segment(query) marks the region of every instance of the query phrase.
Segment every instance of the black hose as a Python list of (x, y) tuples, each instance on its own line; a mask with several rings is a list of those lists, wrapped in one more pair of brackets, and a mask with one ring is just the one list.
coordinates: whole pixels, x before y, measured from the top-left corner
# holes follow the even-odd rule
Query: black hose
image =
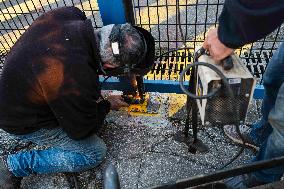
[(229, 95), (229, 96), (233, 96), (233, 93), (231, 88), (226, 78), (222, 72), (215, 66), (211, 64), (203, 62), (195, 62), (195, 63), (187, 65), (188, 66), (184, 69), (182, 71), (180, 75), (179, 82), (181, 90), (190, 97), (194, 99), (203, 99), (210, 98), (216, 95), (216, 94), (221, 87), (219, 87), (216, 89), (211, 91), (211, 92), (206, 95), (198, 96), (195, 94), (191, 93), (185, 88), (183, 79), (185, 76), (186, 72), (190, 70), (190, 68), (197, 66), (204, 66), (208, 67), (217, 73), (220, 77), (224, 85), (228, 91)]
[[(183, 81), (183, 79), (187, 71), (192, 67), (200, 65), (209, 67), (210, 68), (218, 74), (221, 78), (224, 85), (228, 91), (229, 96), (234, 99), (233, 92), (227, 81), (225, 76), (224, 75), (217, 67), (207, 63), (197, 62), (199, 57), (203, 54), (206, 54), (206, 50), (204, 48), (200, 48), (199, 50), (195, 52), (194, 57), (194, 63), (189, 65), (184, 69), (180, 75), (180, 77), (179, 81), (181, 90), (190, 97), (194, 99), (204, 99), (209, 98), (215, 96), (220, 89), (222, 87), (219, 87), (213, 90), (206, 95), (200, 96), (198, 96), (189, 92), (184, 86)], [(234, 161), (243, 153), (245, 146), (245, 142), (240, 132), (239, 126), (240, 127), (239, 123), (236, 123), (236, 130), (241, 139), (243, 144), (242, 147), (236, 155), (230, 159), (227, 163), (223, 165), (220, 169), (224, 169), (226, 167)], [(185, 39), (183, 32), (181, 25), (181, 13), (179, 5), (179, 0), (177, 0), (177, 14), (178, 12), (177, 18), (179, 29), (180, 34), (182, 39), (182, 41), (185, 47), (183, 48), (179, 48), (178, 50), (186, 49), (190, 49), (191, 48), (187, 47), (186, 41), (186, 37)], [(233, 63), (231, 57), (227, 57), (227, 58), (223, 60), (223, 66), (225, 70), (229, 70), (233, 67)], [(161, 57), (163, 54), (159, 56)]]
[[(210, 98), (216, 95), (217, 93), (221, 88), (221, 86), (215, 89), (214, 89), (206, 95), (198, 96), (195, 94), (191, 93), (185, 88), (183, 79), (185, 76), (186, 72), (190, 70), (192, 67), (199, 66), (204, 66), (208, 67), (217, 73), (220, 77), (222, 81), (223, 86), (224, 85), (228, 92), (228, 96), (233, 99), (234, 95), (232, 90), (226, 78), (222, 72), (215, 66), (211, 64), (203, 62), (195, 62), (192, 64), (190, 64), (181, 72), (179, 80), (180, 87), (183, 92), (191, 98), (194, 99), (205, 99)], [(236, 126), (236, 130), (241, 139), (242, 143), (242, 147), (241, 148), (236, 155), (235, 155), (226, 163), (222, 166), (219, 170), (223, 169), (229, 165), (233, 162), (243, 153), (245, 146), (245, 142), (240, 132), (239, 126), (240, 127), (238, 120), (235, 124)], [(204, 49), (202, 48), (195, 52), (194, 61), (197, 61), (198, 59), (201, 55), (206, 53)], [(233, 107), (236, 108), (236, 113), (238, 112), (236, 106)]]

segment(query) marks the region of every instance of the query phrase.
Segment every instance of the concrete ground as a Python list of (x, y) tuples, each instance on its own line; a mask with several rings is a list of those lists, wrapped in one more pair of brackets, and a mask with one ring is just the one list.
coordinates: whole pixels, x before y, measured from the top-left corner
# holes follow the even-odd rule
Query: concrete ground
[[(202, 127), (199, 136), (209, 148), (209, 152), (193, 154), (188, 151), (188, 147), (183, 143), (178, 142), (174, 140), (174, 134), (183, 129), (185, 115), (184, 108), (178, 109), (183, 104), (178, 104), (175, 100), (177, 97), (171, 94), (155, 94), (160, 98), (162, 103), (159, 114), (155, 116), (135, 115), (131, 115), (126, 111), (113, 111), (107, 117), (105, 126), (100, 134), (108, 146), (108, 152), (105, 162), (96, 168), (79, 174), (79, 179), (81, 188), (102, 188), (103, 171), (109, 163), (114, 164), (118, 171), (122, 188), (126, 189), (143, 188), (172, 181), (189, 177), (200, 174), (212, 173), (231, 159), (238, 151), (240, 147), (233, 144), (224, 135), (221, 128)], [(24, 178), (21, 186), (25, 189), (65, 189), (70, 188), (64, 174), (55, 174), (51, 175), (34, 175)], [(6, 151), (13, 152), (15, 148), (19, 150), (26, 145), (21, 143), (11, 136), (0, 131), (1, 154)], [(259, 101), (253, 101), (250, 106), (247, 121), (251, 122), (258, 119), (258, 113)], [(252, 157), (253, 153), (250, 150), (246, 150), (241, 156), (228, 167), (232, 167), (246, 163)], [(186, 97), (182, 96), (178, 96), (179, 99)], [(169, 112), (174, 112), (173, 114), (169, 116)]]

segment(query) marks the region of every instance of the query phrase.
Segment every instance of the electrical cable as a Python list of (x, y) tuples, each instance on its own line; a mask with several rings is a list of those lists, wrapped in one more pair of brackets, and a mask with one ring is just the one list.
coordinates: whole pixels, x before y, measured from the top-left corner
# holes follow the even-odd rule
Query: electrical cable
[[(215, 66), (211, 64), (202, 62), (197, 62), (199, 56), (205, 53), (205, 49), (201, 49), (194, 54), (194, 62), (191, 64), (187, 65), (187, 67), (181, 72), (179, 80), (180, 86), (182, 91), (191, 98), (194, 99), (207, 99), (212, 97), (215, 96), (221, 87), (217, 87), (219, 88), (213, 90), (206, 95), (200, 96), (191, 93), (185, 88), (183, 79), (185, 76), (186, 72), (190, 70), (192, 67), (199, 66), (204, 66), (208, 67), (217, 73), (220, 77), (224, 86), (225, 86), (228, 92), (229, 97), (234, 98), (233, 92), (226, 78), (222, 72)], [(242, 147), (236, 155), (230, 159), (227, 163), (223, 165), (220, 169), (222, 169), (226, 167), (234, 161), (243, 153), (245, 146), (245, 141), (240, 131), (240, 125), (238, 121), (236, 119), (236, 130), (242, 142)], [(178, 12), (177, 18), (179, 31), (183, 42), (184, 48), (178, 48), (178, 50), (185, 49), (189, 49), (186, 44), (186, 40), (183, 33), (181, 25), (181, 14), (179, 4), (179, 0), (177, 0), (177, 14)], [(234, 106), (232, 106), (236, 108), (238, 107)], [(199, 51), (202, 51), (201, 54)]]
[(193, 64), (189, 64), (185, 69), (183, 69), (180, 75), (179, 82), (180, 86), (182, 91), (191, 98), (196, 99), (206, 99), (215, 96), (221, 87), (219, 86), (215, 89), (214, 89), (206, 95), (198, 96), (190, 92), (185, 88), (183, 79), (185, 76), (186, 72), (188, 72), (192, 67), (199, 66), (203, 66), (208, 67), (217, 73), (220, 77), (224, 85), (227, 89), (229, 93), (229, 94), (231, 97), (233, 93), (226, 78), (222, 72), (215, 66), (214, 65), (203, 62), (194, 62)]
[(239, 127), (241, 126), (239, 125), (235, 127), (237, 128), (236, 129), (237, 133), (241, 139), (242, 143), (243, 143), (241, 147), (237, 153), (226, 163), (223, 165), (217, 170), (221, 170), (225, 168), (233, 162), (243, 153), (245, 146), (245, 141), (241, 133)]

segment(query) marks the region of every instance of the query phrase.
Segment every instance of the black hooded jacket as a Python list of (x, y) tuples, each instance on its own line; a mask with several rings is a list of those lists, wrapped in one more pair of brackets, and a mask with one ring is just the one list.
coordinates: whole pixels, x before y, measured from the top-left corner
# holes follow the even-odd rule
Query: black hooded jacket
[(226, 0), (221, 14), (219, 18), (218, 36), (220, 41), (228, 47), (233, 48), (237, 48), (249, 43), (254, 42), (264, 37), (273, 31), (283, 23), (284, 19), (284, 0)]
[(45, 13), (35, 20), (33, 23), (14, 45), (9, 53), (6, 57), (0, 83), (0, 128), (9, 133), (20, 135), (30, 133), (38, 130), (42, 128), (62, 127), (71, 139), (82, 139), (96, 132), (101, 126), (106, 115), (110, 109), (110, 103), (104, 100), (98, 101), (100, 94), (99, 82), (97, 70), (98, 66), (94, 32), (91, 21), (87, 19), (83, 12), (74, 7), (63, 7)]

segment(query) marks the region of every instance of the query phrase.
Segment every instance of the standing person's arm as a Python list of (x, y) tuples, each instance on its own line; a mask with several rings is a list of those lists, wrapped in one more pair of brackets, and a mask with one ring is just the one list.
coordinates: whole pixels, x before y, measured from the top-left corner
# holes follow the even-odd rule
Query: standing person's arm
[(258, 40), (264, 37), (279, 27), (284, 20), (284, 0), (226, 0), (221, 14), (219, 18), (219, 24), (218, 28), (213, 30), (209, 32), (207, 37), (203, 46), (210, 51), (211, 56), (218, 61), (223, 59), (232, 53), (233, 49), (243, 46), (245, 44), (253, 42)]

